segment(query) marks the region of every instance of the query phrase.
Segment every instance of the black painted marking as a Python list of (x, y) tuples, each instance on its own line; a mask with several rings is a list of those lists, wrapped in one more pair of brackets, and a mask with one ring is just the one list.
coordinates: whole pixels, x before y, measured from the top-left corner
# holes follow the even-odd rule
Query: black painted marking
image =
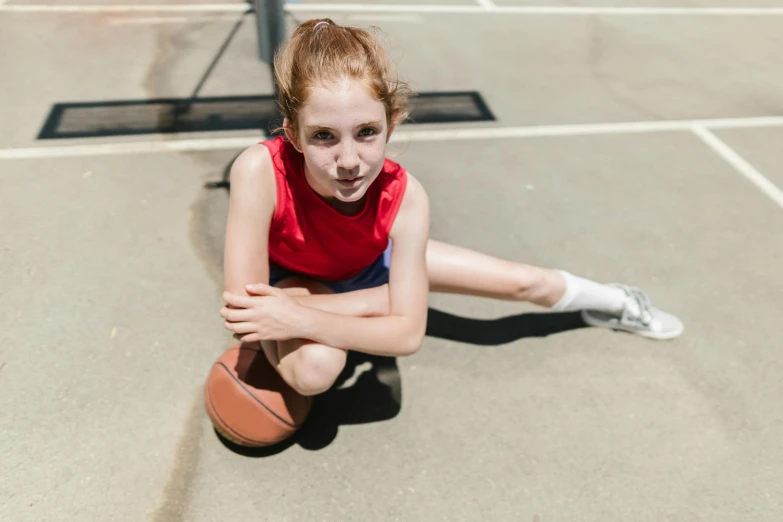
[[(42, 140), (170, 133), (201, 132), (232, 130), (259, 130), (268, 132), (282, 121), (275, 97), (268, 95), (191, 98), (163, 98), (159, 99), (69, 103), (58, 103), (53, 106), (38, 136)], [(495, 117), (480, 94), (476, 91), (432, 92), (421, 93), (412, 99), (412, 112), (406, 124), (446, 123), (495, 121)]]

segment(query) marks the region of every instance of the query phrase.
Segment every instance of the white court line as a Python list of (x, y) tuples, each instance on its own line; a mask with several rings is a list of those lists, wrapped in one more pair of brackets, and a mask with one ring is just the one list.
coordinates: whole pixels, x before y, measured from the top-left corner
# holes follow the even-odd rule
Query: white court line
[(605, 134), (625, 134), (678, 131), (689, 131), (696, 125), (715, 129), (771, 127), (783, 126), (783, 117), (760, 117), (756, 118), (743, 118), (634, 122), (566, 125), (536, 126), (469, 128), (461, 129), (399, 130), (392, 135), (391, 141), (441, 141), (487, 139), (598, 135)]
[(0, 5), (0, 12), (45, 13), (75, 13), (132, 12), (243, 12), (248, 10), (248, 4), (189, 4), (169, 5), (165, 4), (131, 5), (14, 5)]
[[(570, 15), (583, 16), (587, 15), (652, 16), (774, 16), (783, 15), (783, 7), (601, 7), (579, 6), (495, 6), (489, 9), (482, 5), (415, 5), (381, 4), (368, 5), (356, 3), (334, 4), (286, 4), (285, 9), (292, 12), (413, 13), (463, 14), (509, 14), (532, 15)], [(99, 12), (193, 12), (200, 11), (223, 12), (240, 12), (249, 9), (247, 4), (235, 3), (233, 4), (188, 4), (170, 5), (166, 4), (128, 5), (0, 5), (0, 12), (76, 13)]]
[(122, 18), (109, 18), (106, 22), (110, 25), (129, 25), (146, 24), (153, 25), (179, 23), (190, 23), (228, 21), (234, 22), (238, 21), (236, 15), (232, 16), (226, 15), (220, 15), (218, 16), (200, 16), (178, 17), (144, 17)]
[(360, 14), (348, 15), (348, 19), (352, 21), (383, 22), (388, 22), (392, 23), (396, 22), (409, 23), (424, 23), (424, 18), (418, 14), (381, 14), (383, 13), (375, 14), (372, 13), (368, 14)]
[(298, 3), (296, 4), (286, 4), (286, 10), (293, 12), (390, 12), (460, 14), (513, 14), (536, 15), (632, 15), (641, 16), (645, 15), (658, 16), (662, 15), (725, 16), (739, 15), (754, 16), (783, 15), (783, 8), (725, 7), (601, 7), (579, 6), (494, 6), (490, 9), (482, 5), (441, 5), (357, 4), (318, 4)]
[[(443, 141), (543, 137), (604, 135), (684, 131), (693, 131), (694, 127), (717, 129), (761, 128), (766, 127), (783, 127), (783, 116), (766, 117), (713, 119), (588, 124), (539, 126), (491, 127), (456, 129), (410, 130), (403, 128), (396, 131), (392, 137), (392, 142)], [(249, 146), (261, 140), (263, 136), (255, 135), (246, 137), (192, 139), (160, 141), (108, 143), (101, 144), (0, 149), (0, 159), (26, 159), (161, 152), (168, 151), (184, 151), (238, 149)]]
[(699, 125), (694, 125), (691, 130), (718, 154), (765, 194), (783, 208), (783, 192), (767, 178), (762, 174), (718, 137), (703, 126)]
[(57, 158), (91, 156), (182, 151), (197, 151), (231, 149), (243, 149), (265, 139), (262, 135), (244, 137), (194, 139), (141, 142), (129, 142), (49, 147), (39, 147), (12, 149), (0, 149), (0, 159), (20, 159)]
[(480, 6), (486, 10), (490, 10), (496, 8), (496, 6), (493, 1), (494, 0), (476, 0), (476, 1), (479, 5)]

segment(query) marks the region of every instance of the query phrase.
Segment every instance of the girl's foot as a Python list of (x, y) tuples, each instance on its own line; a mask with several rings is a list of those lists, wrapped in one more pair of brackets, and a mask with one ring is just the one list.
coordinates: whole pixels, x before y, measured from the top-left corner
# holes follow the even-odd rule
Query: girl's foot
[(626, 295), (625, 305), (620, 315), (611, 314), (593, 310), (583, 310), (581, 314), (583, 319), (588, 325), (633, 333), (641, 336), (659, 340), (670, 339), (680, 336), (684, 330), (684, 325), (678, 318), (653, 306), (649, 297), (642, 289), (620, 284), (612, 284), (611, 286), (621, 289)]

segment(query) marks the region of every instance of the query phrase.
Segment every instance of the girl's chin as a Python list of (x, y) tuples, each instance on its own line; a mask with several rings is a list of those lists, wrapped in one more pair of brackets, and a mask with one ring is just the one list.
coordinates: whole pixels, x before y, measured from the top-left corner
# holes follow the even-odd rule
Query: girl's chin
[(363, 183), (355, 188), (348, 189), (338, 187), (334, 194), (334, 198), (342, 202), (349, 203), (358, 201), (362, 199), (366, 193), (366, 189)]

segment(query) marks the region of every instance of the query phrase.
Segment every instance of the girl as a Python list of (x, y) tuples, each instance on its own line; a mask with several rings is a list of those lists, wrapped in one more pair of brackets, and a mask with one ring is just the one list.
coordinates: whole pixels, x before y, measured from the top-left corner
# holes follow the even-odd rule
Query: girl
[(528, 302), (558, 310), (581, 310), (586, 323), (660, 339), (674, 338), (684, 331), (680, 320), (653, 307), (643, 290), (622, 285), (602, 285), (562, 271), (510, 262), (429, 239), (429, 202), (421, 184), (398, 164), (385, 158), (386, 145), (396, 126), (407, 118), (409, 90), (395, 79), (387, 56), (376, 37), (363, 29), (339, 26), (328, 19), (305, 21), (275, 56), (275, 69), (285, 135), (246, 149), (233, 164), (225, 249), (225, 307), (220, 311), (226, 326), (242, 343), (260, 343), (264, 353), (286, 382), (303, 395), (314, 395), (328, 390), (342, 370), (348, 350), (391, 356), (411, 355), (420, 347), (425, 331), (429, 290)]

